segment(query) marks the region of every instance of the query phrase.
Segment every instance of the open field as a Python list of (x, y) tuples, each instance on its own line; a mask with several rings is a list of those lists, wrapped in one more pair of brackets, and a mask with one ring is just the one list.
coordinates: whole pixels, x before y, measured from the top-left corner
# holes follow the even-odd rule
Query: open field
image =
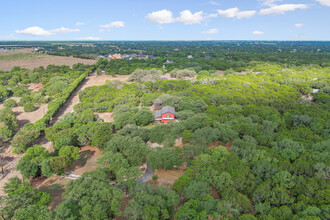
[(19, 66), (22, 68), (32, 69), (41, 66), (45, 67), (51, 64), (56, 65), (67, 65), (71, 67), (74, 64), (78, 63), (82, 63), (91, 65), (96, 63), (96, 60), (76, 58), (72, 57), (68, 57), (56, 56), (43, 54), (25, 53), (12, 53), (0, 54), (0, 70), (6, 71), (10, 70), (15, 66)]
[(88, 146), (84, 146), (86, 147), (82, 147), (79, 152), (80, 158), (80, 159), (74, 161), (74, 162), (69, 171), (76, 175), (82, 175), (83, 173), (92, 171), (96, 169), (98, 165), (97, 163), (97, 159), (101, 157), (103, 155), (99, 148)]
[(155, 170), (154, 175), (158, 176), (157, 182), (156, 180), (155, 182), (151, 180), (147, 183), (152, 183), (160, 185), (164, 185), (167, 186), (172, 187), (173, 183), (183, 175), (184, 175), (184, 170), (165, 170), (167, 171), (161, 170)]

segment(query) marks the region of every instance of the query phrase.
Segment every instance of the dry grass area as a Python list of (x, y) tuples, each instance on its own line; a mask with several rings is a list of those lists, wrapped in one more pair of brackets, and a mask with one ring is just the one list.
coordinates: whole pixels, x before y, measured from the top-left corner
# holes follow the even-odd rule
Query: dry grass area
[(19, 126), (19, 128), (22, 128), (25, 124), (29, 123), (33, 123), (42, 118), (45, 113), (46, 113), (48, 108), (46, 103), (42, 105), (38, 106), (36, 110), (32, 112), (24, 112), (23, 108), (22, 106), (14, 107), (12, 109), (16, 116), (18, 120)]
[(49, 178), (41, 177), (37, 178), (32, 181), (32, 187), (39, 189), (42, 192), (46, 192), (50, 194), (51, 196), (51, 201), (48, 207), (50, 210), (54, 210), (58, 204), (59, 205), (63, 200), (62, 195), (65, 190), (65, 185), (71, 180), (69, 179), (61, 177), (53, 176)]
[(96, 117), (101, 119), (105, 122), (114, 122), (114, 120), (112, 116), (113, 113), (111, 112), (105, 112), (101, 113), (95, 113)]
[(97, 160), (99, 158), (103, 155), (99, 148), (89, 146), (85, 146), (80, 149), (79, 154), (81, 158), (75, 161), (69, 170), (74, 174), (78, 175), (82, 175), (83, 173), (92, 171), (96, 169), (98, 167)]
[(42, 84), (38, 83), (31, 83), (29, 84), (28, 85), (28, 90), (30, 90), (32, 92), (40, 90), (43, 86)]
[(231, 146), (233, 141), (231, 140), (229, 141), (224, 145), (221, 144), (220, 141), (214, 141), (212, 144), (208, 146), (208, 150), (209, 149), (215, 148), (220, 146), (224, 146), (228, 152), (229, 154), (230, 152)]
[(183, 175), (184, 175), (184, 170), (165, 170), (167, 171), (161, 170), (155, 170), (154, 175), (157, 175), (158, 177), (158, 178), (156, 182), (152, 181), (152, 180), (147, 183), (152, 183), (172, 187), (173, 183)]
[(221, 146), (220, 141), (215, 141), (210, 145), (209, 144), (208, 149), (210, 149), (218, 147), (220, 144)]
[(224, 147), (227, 149), (228, 153), (230, 153), (231, 147), (233, 140), (231, 140), (227, 142)]
[(147, 144), (150, 148), (159, 148), (157, 147), (163, 148), (163, 145), (161, 144), (155, 143), (148, 141)]
[(11, 50), (5, 49), (0, 50), (0, 55), (16, 54), (17, 53), (33, 53), (34, 51), (34, 49), (32, 48), (23, 48), (19, 49), (15, 49)]
[(82, 63), (91, 65), (96, 63), (98, 61), (96, 60), (88, 59), (84, 59), (71, 57), (57, 56), (42, 54), (36, 54), (27, 52), (23, 53), (19, 53), (11, 52), (11, 53), (0, 54), (0, 70), (6, 71), (10, 70), (15, 66), (20, 66), (21, 68), (32, 69), (36, 68), (40, 66), (46, 67), (51, 64), (56, 65), (67, 65), (71, 67), (73, 66), (71, 65), (78, 63)]

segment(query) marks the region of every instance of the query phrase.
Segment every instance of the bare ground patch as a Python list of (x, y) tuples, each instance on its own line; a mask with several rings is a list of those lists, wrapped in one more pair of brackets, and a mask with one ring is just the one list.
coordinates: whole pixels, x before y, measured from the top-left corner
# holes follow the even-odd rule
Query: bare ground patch
[(81, 175), (86, 172), (89, 172), (94, 170), (98, 167), (97, 160), (97, 159), (103, 155), (101, 151), (98, 148), (89, 146), (85, 146), (80, 149), (79, 154), (81, 158), (81, 159), (76, 160), (71, 167), (70, 170), (73, 174), (77, 175)]
[[(22, 58), (21, 58), (16, 54), (15, 54), (17, 58), (10, 59), (8, 60), (4, 59), (0, 59), (0, 70), (2, 70), (6, 71), (10, 70), (15, 66), (20, 66), (21, 68), (32, 69), (36, 68), (41, 66), (46, 67), (51, 64), (56, 65), (67, 65), (71, 67), (72, 67), (73, 64), (80, 63), (87, 64), (91, 65), (96, 63), (98, 61), (96, 60), (88, 59), (84, 59), (71, 57), (57, 56), (42, 54), (34, 54), (32, 53), (28, 56), (22, 56)], [(14, 56), (11, 54), (7, 56)]]
[(98, 116), (96, 117), (101, 119), (105, 122), (114, 122), (114, 120), (112, 116), (113, 113), (111, 112), (105, 112), (101, 113), (95, 113), (95, 115)]
[(16, 116), (18, 120), (19, 126), (19, 128), (22, 128), (25, 124), (29, 123), (33, 123), (42, 118), (45, 113), (46, 113), (48, 108), (46, 103), (42, 105), (38, 106), (36, 110), (32, 112), (24, 112), (24, 110), (22, 106), (20, 106), (12, 108), (12, 109)]
[(154, 175), (157, 175), (158, 177), (157, 181), (156, 182), (152, 181), (152, 180), (147, 183), (152, 183), (172, 187), (173, 183), (183, 175), (184, 175), (184, 171), (182, 170), (165, 170), (167, 171), (161, 170), (155, 170)]
[(32, 92), (37, 91), (43, 87), (43, 85), (39, 83), (31, 83), (29, 84), (28, 85), (28, 90), (30, 90)]
[(63, 194), (65, 190), (65, 186), (70, 180), (66, 178), (54, 176), (53, 176), (49, 178), (41, 177), (37, 178), (32, 181), (32, 187), (38, 189), (42, 192), (46, 192), (50, 194), (51, 196), (51, 201), (48, 207), (50, 210), (54, 210), (58, 204), (59, 205), (63, 200), (62, 195)]

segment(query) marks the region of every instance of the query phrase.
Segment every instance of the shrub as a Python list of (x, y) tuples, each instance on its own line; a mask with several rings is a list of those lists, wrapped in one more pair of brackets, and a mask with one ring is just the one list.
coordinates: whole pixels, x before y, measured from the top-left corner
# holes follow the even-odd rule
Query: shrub
[(41, 132), (37, 129), (33, 128), (27, 129), (29, 128), (24, 128), (18, 132), (14, 137), (12, 143), (12, 147), (16, 150), (14, 150), (16, 153), (25, 152), (27, 148), (31, 146), (34, 141), (35, 140), (39, 137), (40, 133)]
[(16, 101), (12, 99), (8, 99), (10, 100), (6, 100), (4, 103), (4, 106), (10, 108), (18, 106), (17, 105)]
[(31, 112), (35, 110), (36, 108), (33, 104), (32, 102), (29, 102), (27, 103), (23, 106), (24, 112)]
[(130, 76), (128, 80), (128, 81), (132, 82), (133, 81), (141, 82), (139, 81), (155, 81), (160, 79), (163, 72), (161, 70), (153, 69), (150, 70), (136, 69)]
[(153, 175), (152, 178), (153, 181), (157, 181), (158, 180), (158, 176), (157, 175)]

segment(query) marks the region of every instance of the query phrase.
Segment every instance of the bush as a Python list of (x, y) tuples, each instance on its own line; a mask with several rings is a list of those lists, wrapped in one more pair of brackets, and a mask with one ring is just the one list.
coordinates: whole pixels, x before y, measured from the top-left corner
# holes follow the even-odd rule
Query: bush
[(32, 102), (29, 102), (27, 103), (23, 106), (24, 112), (31, 112), (35, 110), (36, 108), (33, 104)]
[(64, 156), (56, 156), (58, 157), (54, 157), (49, 160), (50, 166), (53, 172), (53, 173), (60, 174), (58, 175), (63, 174), (65, 168), (66, 168), (72, 165), (72, 161), (71, 158)]
[(130, 76), (128, 80), (129, 82), (136, 81), (138, 82), (143, 81), (155, 81), (160, 79), (163, 73), (161, 70), (153, 69), (150, 70), (136, 69)]
[(196, 70), (190, 69), (186, 69), (178, 70), (180, 69), (175, 69), (170, 72), (171, 77), (178, 78), (189, 77), (193, 77), (197, 75), (195, 71)]
[(19, 106), (23, 106), (27, 103), (32, 102), (32, 100), (30, 96), (25, 96), (23, 97), (22, 97), (18, 103)]
[(153, 175), (152, 178), (153, 181), (157, 181), (158, 180), (158, 176), (157, 175)]
[(24, 128), (18, 132), (14, 137), (12, 143), (12, 147), (14, 148), (14, 152), (18, 153), (25, 152), (27, 148), (31, 146), (34, 141), (40, 136), (40, 131), (37, 129), (33, 128), (27, 129), (29, 128)]
[(4, 106), (10, 108), (18, 106), (17, 105), (16, 101), (12, 99), (8, 99), (10, 100), (6, 100), (4, 103)]

